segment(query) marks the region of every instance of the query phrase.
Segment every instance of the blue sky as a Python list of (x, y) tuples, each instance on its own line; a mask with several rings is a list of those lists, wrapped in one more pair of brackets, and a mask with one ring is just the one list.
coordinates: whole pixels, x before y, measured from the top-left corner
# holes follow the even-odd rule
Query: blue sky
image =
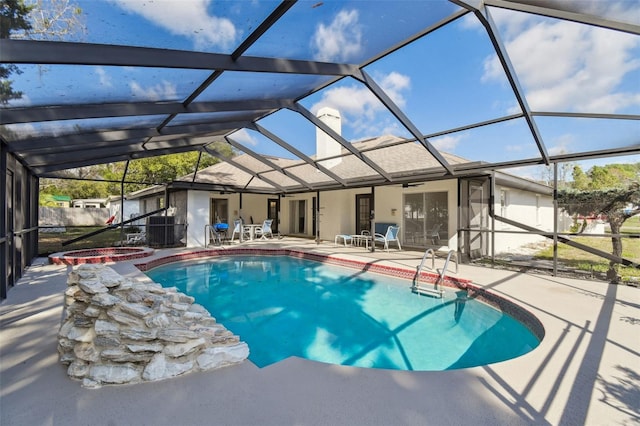
[[(532, 111), (640, 114), (640, 37), (633, 35), (510, 11), (490, 8)], [(469, 15), (364, 68), (425, 135), (519, 112), (518, 105), (483, 27)], [(383, 48), (387, 48), (458, 9), (449, 2), (417, 1), (301, 1), (270, 31), (248, 51), (247, 55), (359, 63)], [(108, 43), (229, 53), (279, 4), (273, 1), (153, 0), (79, 0), (87, 31), (78, 37), (83, 42)], [(158, 100), (183, 100), (209, 75), (209, 71), (136, 69), (124, 67), (107, 67), (23, 66), (24, 74), (15, 79), (15, 87), (25, 93), (24, 99), (12, 105), (62, 104), (76, 102), (110, 102)], [(341, 111), (343, 136), (353, 141), (386, 134), (411, 137), (406, 130), (360, 82), (346, 78), (300, 102), (314, 112), (325, 105)], [(579, 152), (640, 144), (640, 122), (636, 120), (606, 120), (538, 117), (537, 122), (550, 154)], [(505, 161), (535, 157), (539, 154), (523, 119), (431, 139), (433, 144), (441, 149), (472, 160)], [(266, 97), (285, 89), (291, 80), (313, 86), (319, 79), (314, 76), (282, 76), (226, 73), (220, 81), (202, 94), (199, 100), (244, 99), (259, 95)], [(310, 156), (315, 153), (315, 129), (295, 113), (280, 111), (260, 123)], [(640, 3), (629, 1), (582, 2), (599, 14), (633, 21), (640, 26)], [(253, 131), (237, 132), (233, 137), (259, 153), (285, 156), (284, 152)], [(92, 122), (47, 123), (49, 127), (77, 125), (92, 127)], [(640, 156), (601, 160), (605, 162), (640, 161)], [(139, 124), (142, 120), (133, 119), (131, 125)]]

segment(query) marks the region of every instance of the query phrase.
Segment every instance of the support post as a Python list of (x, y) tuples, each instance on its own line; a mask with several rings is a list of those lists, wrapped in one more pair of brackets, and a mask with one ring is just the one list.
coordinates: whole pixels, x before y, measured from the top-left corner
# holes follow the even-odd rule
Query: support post
[(319, 245), (320, 243), (320, 236), (319, 238), (320, 232), (320, 191), (316, 191), (316, 210), (315, 215), (316, 225), (315, 230), (316, 228), (316, 244)]
[(125, 195), (124, 184), (128, 170), (129, 160), (127, 160), (125, 164), (125, 168), (123, 172), (122, 179), (120, 183), (121, 194), (120, 203), (120, 245), (123, 245), (124, 239), (124, 199)]
[(491, 218), (491, 260), (492, 266), (495, 266), (495, 170), (492, 170), (490, 180), (489, 210)]
[(370, 220), (370, 224), (371, 230), (370, 228), (371, 239), (372, 237), (370, 249), (371, 253), (375, 252), (375, 188), (373, 185), (371, 188), (371, 203)]
[(557, 276), (558, 246), (558, 192), (557, 188), (558, 184), (558, 166), (557, 162), (553, 163), (554, 168), (553, 201), (554, 218), (553, 223), (553, 276)]

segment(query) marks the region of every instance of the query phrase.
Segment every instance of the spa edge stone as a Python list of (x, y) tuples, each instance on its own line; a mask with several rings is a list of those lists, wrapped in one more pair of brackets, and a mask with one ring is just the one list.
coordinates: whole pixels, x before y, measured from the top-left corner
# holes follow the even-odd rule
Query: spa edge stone
[(240, 363), (248, 357), (249, 349), (247, 345), (216, 321), (204, 307), (195, 303), (193, 298), (177, 291), (176, 287), (164, 288), (158, 284), (146, 284), (122, 277), (109, 267), (101, 264), (83, 264), (74, 268), (69, 274), (65, 294), (65, 308), (58, 336), (58, 349), (61, 363), (68, 365), (67, 373), (71, 378), (82, 381), (82, 387), (98, 388), (104, 385), (128, 384), (166, 379), (192, 372), (210, 370)]

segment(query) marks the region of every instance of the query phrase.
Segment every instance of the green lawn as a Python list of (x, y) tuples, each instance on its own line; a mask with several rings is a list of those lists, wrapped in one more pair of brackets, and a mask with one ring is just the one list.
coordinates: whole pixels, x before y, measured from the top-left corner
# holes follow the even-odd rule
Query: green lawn
[[(558, 246), (558, 259), (561, 264), (567, 267), (585, 271), (606, 272), (609, 267), (609, 261), (600, 257), (560, 243)], [(608, 253), (612, 253), (612, 246), (611, 239), (606, 237), (597, 237), (582, 236), (571, 238), (574, 241)], [(623, 250), (622, 257), (640, 264), (640, 238), (624, 238), (622, 242)], [(640, 279), (640, 269), (628, 267), (620, 267), (619, 272), (623, 280), (627, 280), (631, 277), (636, 277)], [(553, 260), (553, 247), (549, 247), (535, 254), (534, 258), (540, 259)]]
[(104, 227), (67, 227), (65, 233), (52, 233), (40, 232), (39, 235), (38, 247), (39, 255), (44, 256), (57, 252), (81, 249), (109, 247), (113, 246), (120, 241), (120, 228), (111, 229), (107, 231), (69, 245), (62, 246), (62, 242), (70, 240), (77, 237), (102, 228)]
[(621, 233), (626, 234), (640, 234), (640, 215), (637, 215), (625, 221), (623, 226), (621, 230)]

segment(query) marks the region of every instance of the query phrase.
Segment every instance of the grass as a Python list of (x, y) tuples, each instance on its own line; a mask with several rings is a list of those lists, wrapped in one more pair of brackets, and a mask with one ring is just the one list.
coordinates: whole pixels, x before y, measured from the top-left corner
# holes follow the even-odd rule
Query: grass
[[(558, 261), (567, 268), (572, 269), (605, 273), (609, 268), (609, 261), (603, 258), (569, 246), (565, 244), (558, 244)], [(611, 239), (606, 237), (599, 237), (582, 236), (571, 238), (574, 241), (608, 253), (612, 253), (612, 248)], [(623, 250), (622, 257), (633, 261), (640, 264), (640, 238), (624, 238), (622, 241)], [(640, 269), (629, 267), (620, 266), (618, 272), (622, 279), (626, 281), (633, 277), (640, 279)], [(553, 260), (553, 247), (548, 247), (536, 253), (534, 256), (535, 259)]]
[(66, 232), (60, 233), (39, 232), (38, 251), (40, 256), (44, 256), (57, 252), (93, 248), (111, 247), (121, 240), (120, 235), (120, 228), (111, 229), (102, 233), (95, 235), (72, 244), (63, 246), (61, 243), (105, 227), (67, 227)]
[(637, 215), (630, 218), (625, 221), (621, 231), (622, 234), (640, 234), (640, 215)]

